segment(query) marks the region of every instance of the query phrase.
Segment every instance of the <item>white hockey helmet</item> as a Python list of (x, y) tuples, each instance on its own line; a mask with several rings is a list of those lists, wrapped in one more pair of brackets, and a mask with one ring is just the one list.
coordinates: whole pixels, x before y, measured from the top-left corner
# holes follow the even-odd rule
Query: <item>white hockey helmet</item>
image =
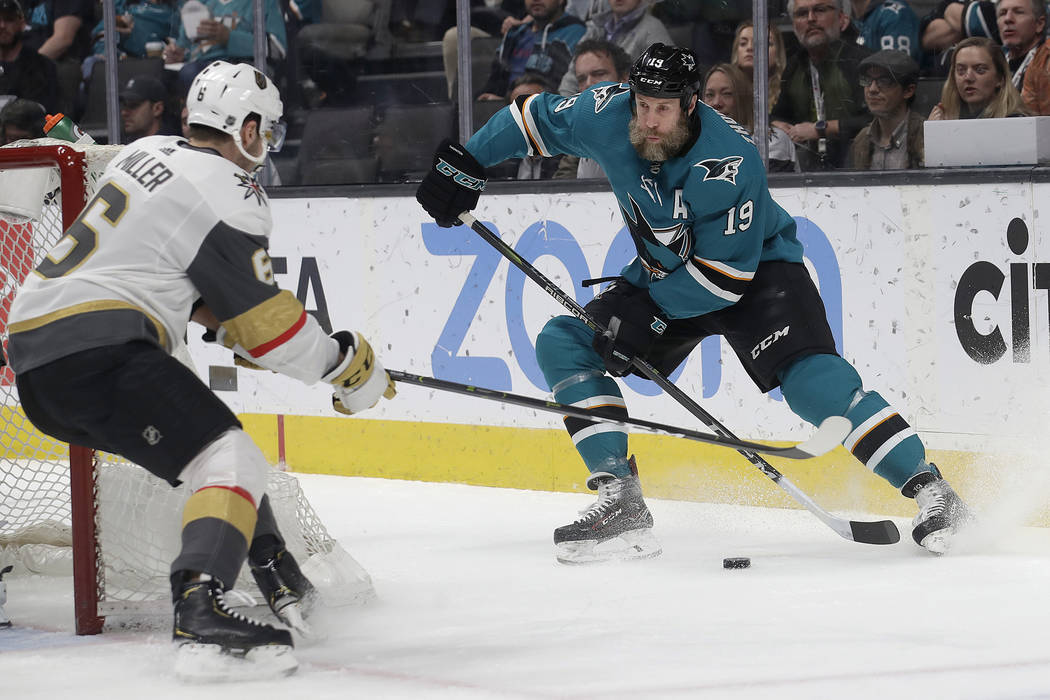
[[(269, 78), (249, 64), (233, 64), (223, 61), (215, 61), (202, 70), (193, 80), (187, 96), (187, 123), (211, 127), (231, 135), (240, 153), (258, 166), (264, 162), (267, 152), (278, 152), (283, 144), (286, 128), (282, 120), (283, 106), (278, 89)], [(252, 113), (260, 114), (259, 131), (265, 145), (263, 153), (257, 156), (248, 153), (241, 142), (240, 128), (247, 116)]]

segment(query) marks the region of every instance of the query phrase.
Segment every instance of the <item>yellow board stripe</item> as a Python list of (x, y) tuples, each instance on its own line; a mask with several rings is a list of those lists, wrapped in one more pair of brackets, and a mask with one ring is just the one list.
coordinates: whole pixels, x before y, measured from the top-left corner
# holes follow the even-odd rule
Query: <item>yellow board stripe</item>
[(216, 518), (227, 522), (237, 529), (245, 538), (246, 542), (250, 543), (254, 533), (257, 517), (256, 506), (244, 495), (229, 488), (217, 487), (206, 487), (196, 492), (188, 499), (183, 511), (182, 527), (184, 530), (189, 523), (204, 518)]
[[(520, 489), (586, 492), (587, 471), (564, 429), (496, 427), (458, 424), (285, 415), (283, 419), (287, 467), (294, 472), (459, 483)], [(629, 452), (636, 454), (646, 497), (767, 507), (800, 508), (798, 504), (735, 451), (668, 436), (632, 433), (629, 438)], [(787, 460), (770, 457), (769, 461), (825, 508), (906, 517), (914, 517), (916, 505), (840, 447), (826, 455), (808, 460)], [(1012, 463), (1004, 456), (958, 451), (928, 450), (927, 457), (949, 474), (951, 483), (967, 497), (987, 464)], [(276, 416), (262, 414), (238, 414), (246, 429), (271, 461), (276, 461), (278, 440)], [(1050, 524), (1050, 504), (1029, 518), (1035, 524)]]

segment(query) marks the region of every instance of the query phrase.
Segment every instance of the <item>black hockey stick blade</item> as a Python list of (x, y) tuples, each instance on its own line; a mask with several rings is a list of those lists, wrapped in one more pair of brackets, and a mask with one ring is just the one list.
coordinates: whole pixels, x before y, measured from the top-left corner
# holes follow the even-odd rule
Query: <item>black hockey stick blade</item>
[(900, 541), (900, 533), (895, 523), (889, 520), (870, 522), (854, 521), (849, 521), (853, 541), (861, 543), (883, 545), (895, 544)]
[(463, 384), (426, 376), (417, 375), (395, 370), (386, 370), (394, 381), (424, 386), (428, 388), (451, 392), (562, 415), (634, 428), (734, 449), (759, 452), (791, 459), (807, 459), (826, 453), (842, 442), (850, 430), (850, 422), (843, 417), (835, 416), (826, 419), (815, 433), (805, 442), (792, 446), (780, 447), (708, 433), (607, 413), (597, 409), (584, 409), (556, 402)]

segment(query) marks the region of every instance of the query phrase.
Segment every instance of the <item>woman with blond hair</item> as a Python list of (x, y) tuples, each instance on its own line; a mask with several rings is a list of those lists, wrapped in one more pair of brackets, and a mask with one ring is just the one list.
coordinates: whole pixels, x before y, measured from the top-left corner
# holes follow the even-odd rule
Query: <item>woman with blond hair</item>
[[(700, 95), (703, 102), (725, 116), (735, 121), (753, 135), (754, 129), (754, 116), (752, 86), (750, 81), (742, 70), (731, 64), (721, 63), (715, 65), (706, 72), (702, 81)], [(794, 145), (786, 132), (770, 124), (769, 167), (770, 172), (797, 171), (797, 166), (795, 160)]]
[[(736, 29), (731, 51), (731, 63), (744, 73), (750, 84), (748, 88), (753, 94), (754, 68), (754, 34), (753, 21), (749, 19), (741, 22)], [(769, 28), (768, 55), (768, 78), (769, 98), (768, 103), (770, 110), (780, 95), (781, 82), (787, 61), (783, 38), (778, 28), (771, 24)]]
[(929, 120), (938, 120), (1026, 116), (1027, 112), (1023, 100), (1011, 80), (1011, 75), (1006, 57), (998, 45), (985, 37), (971, 37), (958, 43), (952, 56), (949, 76), (945, 81), (940, 102), (932, 109)]

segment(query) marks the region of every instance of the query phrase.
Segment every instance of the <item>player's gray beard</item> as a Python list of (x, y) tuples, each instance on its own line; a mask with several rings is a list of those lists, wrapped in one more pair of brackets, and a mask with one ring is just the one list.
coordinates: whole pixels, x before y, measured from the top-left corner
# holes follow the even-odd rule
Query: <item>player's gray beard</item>
[(629, 135), (632, 146), (644, 160), (663, 162), (674, 156), (688, 140), (690, 135), (687, 116), (680, 118), (670, 133), (662, 137), (658, 143), (651, 143), (645, 139), (649, 132), (639, 125), (635, 115), (629, 123)]

